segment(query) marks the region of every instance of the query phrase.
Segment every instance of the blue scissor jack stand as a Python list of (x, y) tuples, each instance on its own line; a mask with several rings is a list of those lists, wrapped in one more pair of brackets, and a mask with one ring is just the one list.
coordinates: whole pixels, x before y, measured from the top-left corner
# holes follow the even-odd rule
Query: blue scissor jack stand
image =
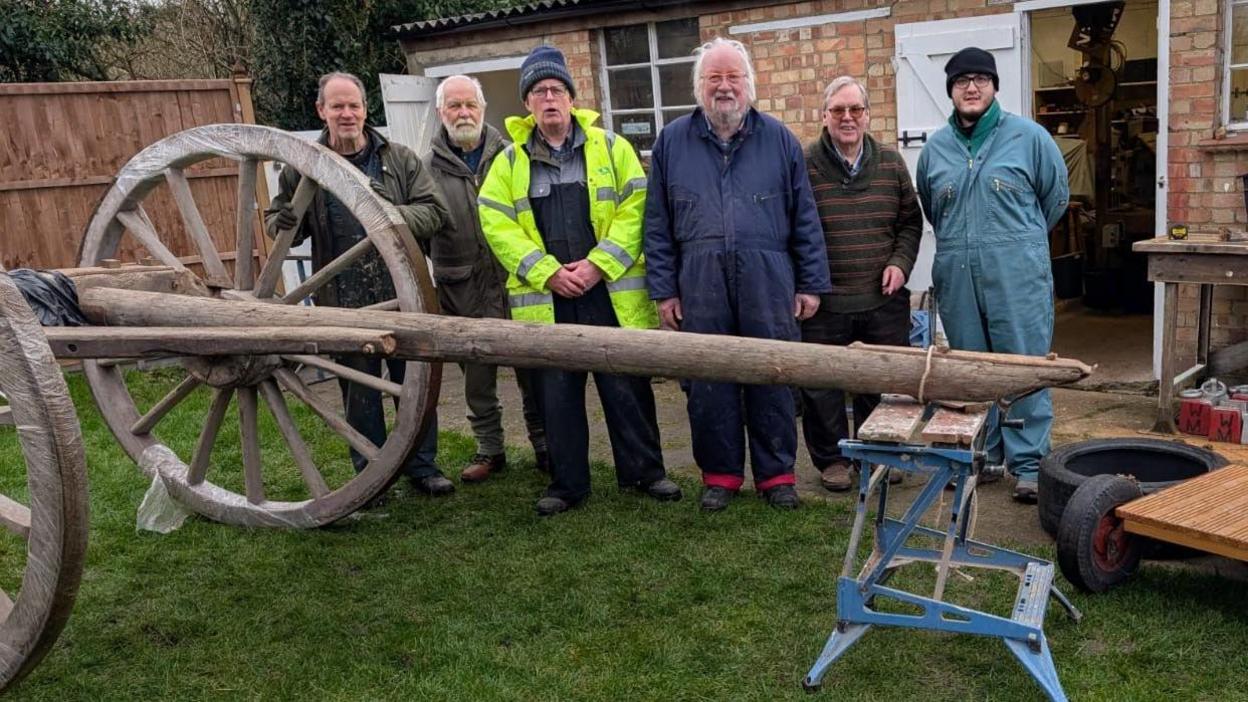
[[(861, 479), (853, 527), (837, 589), (837, 625), (802, 684), (809, 692), (818, 690), (829, 666), (875, 625), (971, 634), (1000, 638), (1052, 701), (1066, 701), (1042, 628), (1049, 597), (1056, 598), (1077, 623), (1082, 615), (1052, 584), (1055, 572), (1053, 563), (1010, 550), (967, 539), (968, 505), (984, 463), (982, 451), (953, 444), (875, 443), (841, 441), (842, 453), (859, 464)], [(1016, 572), (1021, 580), (1010, 617), (1000, 616), (942, 601), (950, 568), (989, 568)], [(888, 468), (926, 476), (927, 482), (901, 519), (887, 518)], [(936, 581), (932, 596), (919, 595), (887, 586), (895, 569), (912, 562), (936, 563)], [(879, 489), (874, 548), (855, 580), (851, 575), (867, 516), (867, 502), (873, 489)], [(952, 481), (955, 489), (946, 533), (918, 523)], [(872, 608), (876, 596), (920, 608), (921, 614), (882, 612)], [(906, 542), (914, 535), (944, 540), (942, 549), (917, 547)], [(982, 446), (981, 419), (968, 443)], [(922, 406), (912, 403), (922, 415)], [(933, 416), (929, 408), (923, 418)]]

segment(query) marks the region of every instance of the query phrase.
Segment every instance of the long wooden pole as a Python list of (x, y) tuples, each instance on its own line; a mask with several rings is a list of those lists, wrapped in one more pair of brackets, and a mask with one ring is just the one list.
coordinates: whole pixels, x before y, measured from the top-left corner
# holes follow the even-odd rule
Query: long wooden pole
[(245, 300), (227, 300), (96, 287), (80, 294), (81, 309), (93, 324), (120, 326), (183, 326), (191, 319), (199, 327), (275, 327), (334, 326), (391, 331), (397, 343), (395, 357), (411, 360), (454, 361), (755, 384), (775, 384), (842, 389), (860, 393), (901, 393), (932, 400), (983, 401), (1016, 396), (1036, 389), (1075, 382), (1092, 372), (1088, 365), (1068, 359), (871, 346), (841, 347), (726, 336), (574, 325), (542, 325), (495, 319), (473, 319), (438, 315), (281, 305)]

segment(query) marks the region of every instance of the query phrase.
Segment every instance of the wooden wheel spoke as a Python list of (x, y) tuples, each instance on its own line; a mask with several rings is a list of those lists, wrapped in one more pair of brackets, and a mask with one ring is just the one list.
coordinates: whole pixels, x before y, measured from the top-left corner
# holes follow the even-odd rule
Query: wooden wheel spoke
[(309, 295), (314, 293), (329, 282), (342, 271), (365, 254), (374, 249), (373, 240), (365, 238), (360, 241), (338, 257), (312, 275), (297, 287), (281, 298), (281, 302), (285, 304), (297, 304)]
[(254, 283), (254, 270), (256, 197), (257, 159), (247, 158), (240, 163), (239, 170), (236, 227), (235, 288), (241, 290), (252, 290)]
[(12, 426), (14, 423), (10, 406), (0, 405), (0, 426)]
[(2, 622), (6, 619), (13, 608), (14, 604), (12, 600), (3, 589), (0, 589), (0, 622)]
[(0, 493), (0, 523), (7, 531), (23, 538), (28, 538), (31, 524), (31, 513), (28, 507)]
[(187, 482), (191, 485), (196, 485), (203, 482), (210, 464), (211, 454), (214, 444), (232, 395), (232, 389), (216, 389), (204, 428), (199, 437), (188, 472)]
[(362, 309), (378, 311), (396, 311), (400, 310), (399, 302), (397, 298), (395, 298), (363, 307)]
[(159, 236), (147, 215), (140, 205), (133, 209), (118, 211), (117, 218), (143, 247), (154, 257), (162, 263), (178, 270), (184, 270), (185, 266), (173, 252), (161, 242)]
[(261, 451), (259, 438), (257, 392), (254, 386), (239, 388), (239, 397), (240, 432), (242, 443), (242, 455), (246, 495), (249, 502), (259, 504), (265, 501), (262, 473)]
[(316, 396), (292, 370), (283, 368), (275, 371), (274, 375), (283, 388), (299, 399), (323, 420), (334, 431), (341, 436), (355, 450), (370, 460), (376, 457), (379, 448), (351, 426)]
[(177, 386), (158, 402), (142, 417), (132, 425), (131, 430), (132, 434), (148, 434), (162, 418), (194, 390), (202, 384), (195, 377), (187, 375)]
[(231, 287), (231, 278), (214, 244), (195, 201), (185, 174), (181, 168), (170, 168), (165, 171), (165, 178), (187, 230), (200, 255), (204, 266), (206, 283), (215, 287)]
[(281, 275), (281, 271), (302, 218), (318, 189), (316, 183), (307, 177), (302, 177), (289, 204), (296, 219), (296, 225), (288, 230), (280, 230), (256, 283), (256, 296), (262, 299), (272, 296)]
[(281, 391), (273, 380), (265, 380), (259, 388), (288, 446), (305, 484), (315, 499), (327, 494), (329, 489), (317, 468), (306, 443), (302, 438), (288, 409)]
[(319, 356), (307, 355), (284, 355), (283, 358), (289, 361), (321, 369), (334, 374), (338, 377), (393, 396), (400, 396), (402, 391), (402, 385), (351, 368)]

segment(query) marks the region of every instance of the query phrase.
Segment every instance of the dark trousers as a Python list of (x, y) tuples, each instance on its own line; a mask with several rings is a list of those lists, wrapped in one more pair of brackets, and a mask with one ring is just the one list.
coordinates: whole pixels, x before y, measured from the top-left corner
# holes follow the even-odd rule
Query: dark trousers
[[(587, 373), (545, 369), (534, 372), (538, 398), (545, 423), (552, 476), (546, 495), (578, 503), (591, 493), (589, 457), (589, 433), (586, 406)], [(610, 440), (615, 467), (617, 483), (621, 486), (647, 485), (665, 477), (653, 392), (648, 378), (602, 373), (593, 373)]]
[[(550, 459), (552, 480), (545, 494), (576, 503), (590, 494), (589, 435), (585, 396), (588, 373), (548, 369), (533, 370), (536, 394), (543, 420)], [(654, 398), (649, 378), (601, 373), (593, 373), (610, 440), (618, 484), (622, 486), (645, 485), (665, 477)], [(554, 302), (556, 323), (574, 323), (604, 326), (619, 326), (604, 283), (600, 283), (581, 297), (572, 300), (556, 296)]]
[[(339, 383), (342, 394), (347, 423), (379, 447), (384, 443), (387, 433), (381, 392), (340, 378)], [(435, 412), (425, 436), (412, 450), (404, 460), (401, 472), (413, 479), (419, 479), (440, 473), (436, 465), (437, 441), (437, 417)], [(382, 359), (363, 356), (343, 356), (335, 358), (336, 363), (380, 378)], [(385, 360), (391, 382), (402, 384), (405, 376), (406, 361)], [(350, 448), (350, 457), (355, 470), (359, 473), (367, 465), (367, 458)], [(399, 400), (396, 396), (395, 405), (397, 410)]]
[[(901, 292), (893, 296), (881, 307), (863, 312), (840, 313), (821, 307), (817, 313), (802, 324), (802, 342), (844, 346), (856, 341), (870, 344), (904, 346), (909, 345), (910, 313), (908, 295), (903, 287)], [(804, 388), (800, 391), (803, 412), (802, 423), (805, 441), (815, 469), (822, 470), (835, 461), (847, 461), (840, 452), (839, 441), (851, 438), (846, 412), (845, 393), (838, 389), (816, 389)], [(859, 394), (853, 397), (854, 425), (859, 427), (879, 403), (879, 396)]]

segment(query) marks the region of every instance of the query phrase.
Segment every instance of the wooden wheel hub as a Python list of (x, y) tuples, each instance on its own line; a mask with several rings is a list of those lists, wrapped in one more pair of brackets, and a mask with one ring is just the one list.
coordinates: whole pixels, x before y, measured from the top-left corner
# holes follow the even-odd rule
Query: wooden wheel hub
[(282, 358), (276, 355), (240, 355), (219, 357), (190, 357), (182, 359), (182, 364), (191, 377), (212, 388), (228, 389), (257, 386), (274, 375), (275, 371), (284, 365)]

